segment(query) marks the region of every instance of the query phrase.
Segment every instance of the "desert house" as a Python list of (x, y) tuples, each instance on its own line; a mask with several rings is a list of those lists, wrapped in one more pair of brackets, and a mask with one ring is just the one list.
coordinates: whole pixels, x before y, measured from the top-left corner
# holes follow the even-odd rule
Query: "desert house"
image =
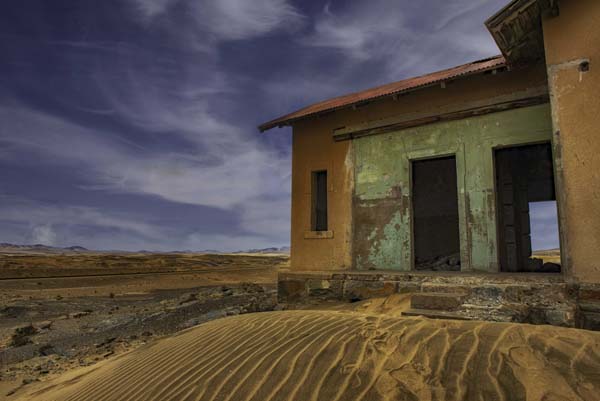
[[(436, 317), (479, 318), (600, 328), (600, 138), (597, 124), (600, 107), (600, 44), (600, 2), (596, 0), (514, 0), (485, 22), (502, 55), (316, 103), (259, 126), (260, 131), (283, 126), (293, 126), (291, 249), (291, 268), (279, 274), (279, 295), (282, 300), (313, 296), (355, 300), (398, 292), (414, 292), (410, 313)], [(532, 256), (529, 206), (542, 201), (557, 201), (561, 263), (546, 263)]]

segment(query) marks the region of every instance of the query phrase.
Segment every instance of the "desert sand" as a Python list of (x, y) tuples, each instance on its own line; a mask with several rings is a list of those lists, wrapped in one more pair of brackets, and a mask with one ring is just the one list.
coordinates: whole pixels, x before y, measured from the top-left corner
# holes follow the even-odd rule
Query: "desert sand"
[(548, 262), (560, 264), (561, 263), (560, 254), (560, 249), (550, 249), (548, 250), (537, 250), (533, 252), (532, 257), (542, 259), (544, 263)]
[(281, 254), (246, 254), (160, 253), (105, 253), (87, 252), (53, 254), (55, 253), (15, 253), (3, 252), (0, 246), (0, 279), (55, 278), (75, 278), (95, 276), (136, 275), (204, 272), (214, 268), (248, 269), (269, 268), (278, 264), (287, 262), (288, 256)]
[(9, 252), (0, 245), (0, 399), (13, 399), (14, 392), (72, 369), (90, 365), (148, 343), (156, 337), (169, 335), (202, 322), (230, 315), (273, 309), (276, 303), (276, 280), (278, 267), (287, 265), (288, 255), (167, 254), (95, 253), (90, 251), (66, 252), (36, 248), (34, 253), (18, 248), (19, 253)]
[(398, 295), (388, 299), (364, 301), (358, 304), (334, 305), (318, 310), (294, 310), (247, 314), (214, 320), (159, 340), (90, 367), (73, 370), (55, 379), (29, 388), (19, 396), (21, 400), (221, 400), (225, 401), (312, 400), (533, 400), (556, 401), (597, 400), (600, 396), (600, 333), (559, 327), (487, 322), (436, 320), (400, 317), (398, 313), (406, 304), (406, 297)]

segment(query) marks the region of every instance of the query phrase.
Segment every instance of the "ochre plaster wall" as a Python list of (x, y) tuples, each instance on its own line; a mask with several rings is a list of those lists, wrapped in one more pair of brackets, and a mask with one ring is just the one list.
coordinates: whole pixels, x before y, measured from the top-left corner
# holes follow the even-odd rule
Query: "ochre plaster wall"
[[(301, 270), (316, 270), (345, 269), (350, 267), (351, 211), (352, 170), (346, 167), (350, 153), (351, 142), (334, 142), (329, 135), (325, 135), (326, 129), (323, 125), (323, 121), (315, 120), (305, 129), (294, 127), (292, 150), (292, 175), (291, 268)], [(328, 200), (328, 230), (332, 235), (320, 237), (310, 235), (311, 225), (311, 173), (320, 170), (327, 170)]]
[[(557, 171), (559, 210), (562, 226), (563, 266), (568, 275), (584, 282), (600, 282), (600, 4), (599, 0), (566, 0), (560, 2), (560, 16), (545, 19), (543, 25), (549, 85), (551, 91), (555, 152), (558, 156)], [(589, 60), (589, 72), (580, 72), (580, 62)]]
[[(417, 116), (423, 113), (444, 113), (478, 107), (483, 102), (502, 102), (539, 95), (546, 92), (546, 71), (543, 65), (507, 72), (474, 76), (447, 83), (445, 88), (437, 86), (420, 90), (400, 97), (396, 100), (387, 98), (353, 109), (339, 110), (317, 118), (311, 118), (295, 122), (293, 129), (292, 188), (291, 267), (294, 271), (310, 270), (343, 270), (355, 268), (352, 247), (353, 230), (357, 228), (352, 222), (352, 207), (354, 188), (354, 161), (352, 148), (355, 144), (351, 141), (334, 142), (332, 135), (334, 130), (341, 127), (358, 126), (400, 116)], [(328, 196), (329, 228), (332, 232), (332, 238), (307, 238), (311, 220), (311, 172), (327, 168), (329, 191)], [(387, 264), (385, 268), (400, 268)]]

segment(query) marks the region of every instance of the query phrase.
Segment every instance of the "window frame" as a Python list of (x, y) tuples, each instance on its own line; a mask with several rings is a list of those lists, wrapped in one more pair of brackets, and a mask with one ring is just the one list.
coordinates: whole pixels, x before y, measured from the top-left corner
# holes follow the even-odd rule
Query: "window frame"
[[(329, 226), (328, 187), (329, 183), (328, 178), (328, 169), (312, 170), (311, 173), (311, 218), (310, 227), (312, 232), (325, 232), (329, 231)], [(319, 213), (318, 209), (319, 203), (324, 203), (325, 210), (324, 211), (324, 228), (319, 218)], [(319, 185), (318, 178), (320, 174), (324, 174), (325, 181), (324, 186), (320, 187)], [(319, 202), (321, 196), (325, 197), (324, 201)], [(319, 191), (320, 188), (322, 191), (322, 195)]]

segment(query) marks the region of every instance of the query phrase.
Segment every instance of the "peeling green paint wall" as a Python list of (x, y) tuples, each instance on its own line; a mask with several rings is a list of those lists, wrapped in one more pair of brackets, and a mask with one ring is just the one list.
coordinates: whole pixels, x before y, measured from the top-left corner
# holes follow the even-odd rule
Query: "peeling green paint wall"
[(355, 178), (353, 215), (354, 233), (353, 244), (354, 262), (356, 269), (386, 269), (411, 270), (413, 262), (411, 216), (411, 183), (410, 164), (412, 160), (452, 155), (456, 157), (458, 183), (461, 255), (461, 270), (498, 271), (496, 235), (496, 212), (494, 184), (493, 148), (537, 142), (550, 141), (552, 136), (550, 109), (547, 104), (454, 121), (433, 124), (380, 135), (371, 136), (355, 139), (353, 146), (355, 166)]
[(382, 239), (378, 240), (377, 229), (376, 227), (371, 236), (369, 237), (372, 242), (372, 248), (374, 251), (369, 254), (368, 261), (373, 265), (379, 266), (392, 265), (401, 258), (401, 247), (397, 246), (398, 243), (401, 243), (403, 230), (402, 219), (401, 213), (398, 210), (392, 217), (389, 223), (384, 226)]

